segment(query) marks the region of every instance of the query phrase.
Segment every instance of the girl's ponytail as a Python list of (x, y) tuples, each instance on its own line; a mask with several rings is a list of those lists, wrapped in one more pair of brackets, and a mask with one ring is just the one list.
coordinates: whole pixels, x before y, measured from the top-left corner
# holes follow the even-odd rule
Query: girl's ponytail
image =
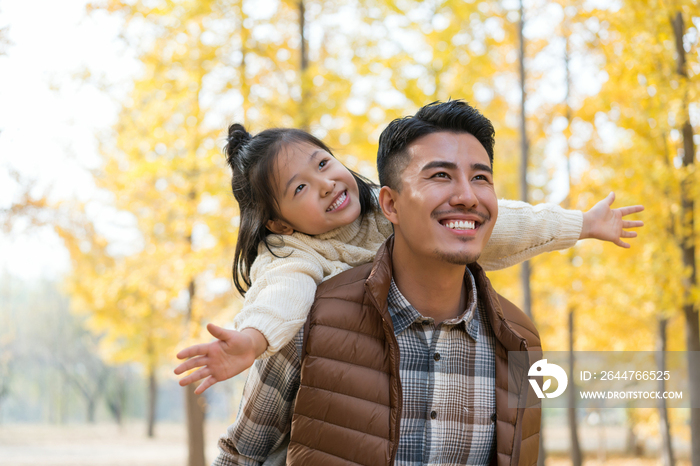
[(235, 123), (229, 126), (228, 131), (227, 143), (224, 149), (227, 162), (233, 171), (234, 170), (241, 167), (237, 167), (237, 162), (240, 160), (239, 155), (241, 150), (252, 138), (251, 134), (244, 128), (244, 126), (238, 123)]

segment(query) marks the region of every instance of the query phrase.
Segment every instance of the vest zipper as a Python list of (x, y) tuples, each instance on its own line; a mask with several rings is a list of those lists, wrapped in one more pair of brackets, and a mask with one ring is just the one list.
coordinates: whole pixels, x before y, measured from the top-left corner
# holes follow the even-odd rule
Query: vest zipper
[[(520, 451), (522, 443), (522, 426), (524, 419), (525, 408), (520, 408), (523, 395), (526, 397), (528, 392), (527, 377), (524, 377), (520, 387), (520, 392), (518, 400), (518, 405), (516, 418), (516, 422), (514, 430), (514, 446), (511, 458), (511, 465), (518, 466), (519, 463)], [(528, 348), (526, 339), (521, 339), (521, 350), (528, 351)], [(515, 450), (517, 445), (517, 451)], [(528, 361), (529, 363), (529, 356)]]
[(397, 341), (396, 336), (393, 330), (393, 325), (390, 326), (383, 314), (382, 309), (373, 293), (366, 287), (365, 291), (368, 293), (370, 300), (380, 314), (382, 321), (385, 335), (390, 339), (390, 355), (393, 349), (394, 359), (394, 379), (396, 382), (398, 390), (397, 411), (396, 422), (394, 436), (392, 440), (392, 449), (389, 462), (389, 466), (394, 464), (398, 449), (398, 445), (400, 437), (400, 425), (402, 413), (403, 396), (400, 375), (400, 354)]

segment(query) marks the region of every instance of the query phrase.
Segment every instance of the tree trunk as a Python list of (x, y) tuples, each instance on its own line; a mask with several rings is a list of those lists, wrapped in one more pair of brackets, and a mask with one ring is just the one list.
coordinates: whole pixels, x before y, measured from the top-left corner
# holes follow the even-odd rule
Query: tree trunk
[[(205, 401), (204, 397), (193, 393), (198, 384), (191, 384), (183, 388), (185, 392), (187, 426), (188, 438), (188, 466), (205, 466), (204, 443), (204, 409)], [(196, 289), (194, 279), (191, 279), (189, 285), (189, 298), (187, 318), (188, 323), (192, 321), (194, 310), (193, 306)], [(191, 243), (191, 236), (189, 240)]]
[(88, 424), (95, 424), (96, 399), (94, 398), (88, 398), (86, 399), (87, 411), (86, 416), (86, 420)]
[[(662, 439), (661, 456), (662, 466), (674, 466), (675, 462), (673, 452), (667, 406), (665, 399), (659, 399), (658, 404), (659, 405), (660, 431)], [(661, 318), (659, 321), (659, 339), (657, 343), (657, 361), (658, 371), (663, 373), (666, 367), (665, 360), (665, 355), (667, 338), (666, 331), (667, 319)], [(663, 377), (658, 379), (659, 391), (664, 392), (666, 389)]]
[[(686, 328), (686, 340), (688, 349), (687, 353), (689, 376), (690, 400), (691, 405), (700, 404), (700, 363), (695, 359), (700, 352), (700, 331), (698, 321), (698, 313), (694, 311), (692, 304), (685, 304), (684, 311), (687, 321)], [(691, 417), (690, 421), (691, 433), (692, 457), (692, 466), (700, 466), (700, 408), (691, 408)]]
[[(523, 2), (520, 0), (520, 7), (519, 34), (519, 71), (521, 90), (521, 123), (520, 127), (521, 139), (521, 153), (520, 180), (521, 200), (527, 203), (528, 199), (527, 172), (528, 164), (528, 144), (526, 130), (526, 122), (525, 105), (526, 101), (524, 55), (525, 49), (523, 32), (524, 24), (524, 13)], [(530, 276), (531, 276), (530, 262), (526, 261), (521, 264), (521, 281), (523, 293), (523, 310), (532, 320)]]
[(598, 462), (601, 464), (605, 464), (607, 457), (606, 432), (603, 415), (603, 409), (598, 408), (599, 417), (599, 421), (597, 426), (598, 434), (598, 452), (597, 450)]
[[(683, 110), (684, 123), (682, 130), (684, 154), (682, 163), (683, 169), (681, 184), (681, 232), (680, 239), (684, 268), (690, 271), (690, 275), (684, 282), (684, 291), (683, 310), (686, 321), (686, 346), (688, 361), (690, 400), (692, 406), (700, 403), (700, 364), (694, 360), (694, 352), (700, 351), (700, 323), (697, 312), (691, 299), (691, 291), (697, 282), (697, 266), (695, 258), (694, 229), (694, 200), (692, 196), (692, 176), (695, 154), (693, 131), (690, 120), (686, 93)], [(688, 79), (686, 65), (685, 50), (683, 46), (684, 24), (683, 14), (679, 11), (671, 21), (675, 38), (677, 57), (677, 72), (683, 82), (687, 83)], [(690, 424), (691, 430), (692, 466), (700, 466), (700, 408), (691, 408), (691, 415)]]
[[(568, 401), (568, 406), (567, 410), (570, 435), (572, 466), (582, 466), (582, 455), (580, 447), (577, 427), (575, 393), (573, 381), (571, 388), (567, 393)], [(569, 341), (569, 371), (573, 379), (574, 369), (574, 312), (570, 309), (568, 319)]]
[(242, 121), (244, 125), (248, 125), (247, 117), (250, 104), (249, 100), (250, 96), (250, 86), (247, 80), (246, 71), (246, 60), (248, 52), (248, 43), (250, 39), (250, 31), (245, 26), (245, 21), (247, 18), (243, 6), (243, 1), (241, 1), (238, 13), (240, 18), (241, 38), (241, 60), (239, 68), (240, 78), (240, 82), (239, 86), (243, 101), (242, 105), (243, 115)]
[(118, 426), (123, 426), (123, 407), (119, 400), (113, 400), (109, 402), (109, 409), (111, 414), (115, 421)]
[(188, 442), (188, 448), (189, 454), (187, 466), (205, 466), (204, 445), (204, 397), (193, 393), (197, 386), (196, 384), (191, 384), (183, 388), (185, 391), (187, 418)]
[(126, 372), (122, 367), (116, 371), (116, 373), (111, 384), (113, 388), (107, 396), (107, 402), (109, 410), (118, 426), (123, 427), (123, 420), (127, 396), (127, 388), (128, 381)]
[[(579, 440), (577, 419), (576, 418), (576, 403), (573, 379), (575, 359), (574, 350), (575, 333), (574, 318), (574, 310), (569, 307), (568, 318), (569, 348), (569, 373), (572, 374), (572, 383), (571, 390), (567, 391), (568, 403), (567, 412), (569, 427), (571, 449), (570, 452), (573, 466), (581, 466), (583, 460)], [(572, 118), (570, 101), (571, 85), (569, 48), (568, 25), (565, 25), (565, 52), (564, 56), (565, 72), (565, 84), (566, 90), (565, 101), (567, 128), (570, 128)], [(572, 198), (571, 155), (569, 143), (569, 134), (565, 133), (566, 139), (566, 152), (568, 193), (564, 202), (566, 208), (571, 208)], [(570, 250), (568, 254), (569, 263), (571, 264), (573, 259), (573, 252)]]
[(301, 53), (300, 60), (300, 68), (303, 73), (308, 67), (308, 60), (307, 43), (305, 35), (305, 6), (303, 0), (299, 0), (298, 4), (299, 14), (300, 40), (300, 47)]
[(545, 466), (546, 451), (544, 445), (545, 439), (544, 430), (545, 424), (544, 415), (544, 411), (542, 408), (541, 413), (541, 420), (540, 431), (539, 444), (538, 451), (539, 449), (538, 457), (537, 466)]
[[(627, 455), (634, 457), (643, 456), (644, 450), (639, 446), (640, 444), (634, 430), (634, 423), (631, 418), (628, 418), (627, 426), (626, 441), (626, 451)], [(629, 408), (628, 411), (630, 411), (636, 408)]]
[(148, 382), (148, 395), (147, 418), (147, 434), (148, 438), (153, 438), (155, 434), (156, 407), (157, 401), (157, 382), (155, 366), (153, 364), (149, 367)]
[(308, 99), (307, 70), (309, 65), (308, 54), (308, 45), (305, 33), (305, 29), (306, 21), (304, 0), (298, 0), (299, 20), (300, 44), (300, 82), (301, 90), (300, 115), (300, 127), (307, 132), (309, 130)]
[(58, 410), (58, 424), (63, 425), (67, 424), (68, 414), (68, 391), (67, 382), (65, 377), (61, 377), (61, 382), (59, 386), (59, 399), (57, 400)]
[(10, 385), (12, 373), (9, 363), (8, 364), (7, 369), (2, 371), (0, 382), (0, 423), (1, 425), (3, 420), (2, 411), (2, 406), (5, 400), (11, 393)]

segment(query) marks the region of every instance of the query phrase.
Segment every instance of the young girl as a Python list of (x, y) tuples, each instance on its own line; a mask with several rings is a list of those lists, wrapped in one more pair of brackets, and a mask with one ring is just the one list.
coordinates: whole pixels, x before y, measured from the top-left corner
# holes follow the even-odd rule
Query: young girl
[[(392, 225), (382, 214), (376, 203), (376, 185), (343, 166), (324, 143), (306, 132), (295, 129), (268, 129), (253, 137), (239, 123), (229, 126), (228, 142), (225, 149), (227, 160), (233, 171), (232, 188), (240, 210), (240, 224), (233, 268), (234, 285), (245, 298), (244, 306), (233, 322), (237, 330), (229, 330), (208, 323), (207, 329), (217, 340), (211, 343), (191, 346), (178, 353), (178, 359), (192, 358), (178, 366), (174, 371), (178, 375), (190, 369), (200, 368), (180, 381), (182, 386), (204, 379), (195, 392), (199, 394), (214, 384), (232, 377), (251, 366), (256, 358), (268, 357), (289, 343), (304, 323), (312, 305), (317, 285), (322, 281), (350, 268), (372, 261), (378, 248), (392, 233)], [(622, 229), (641, 226), (643, 222), (623, 221), (622, 216), (642, 210), (641, 206), (610, 210), (614, 193), (587, 212), (570, 211), (551, 204), (531, 205), (515, 201), (499, 201), (499, 214), (492, 235), (479, 260), (484, 270), (496, 270), (516, 264), (544, 252), (571, 247), (577, 240), (590, 237), (614, 242), (623, 247), (630, 247), (619, 239), (637, 236)]]

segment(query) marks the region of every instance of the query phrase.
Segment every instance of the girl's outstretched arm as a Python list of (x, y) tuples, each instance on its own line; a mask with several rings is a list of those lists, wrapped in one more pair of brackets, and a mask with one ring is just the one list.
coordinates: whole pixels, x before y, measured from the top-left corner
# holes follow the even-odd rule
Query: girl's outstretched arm
[(631, 245), (625, 242), (620, 238), (633, 238), (637, 236), (636, 232), (625, 230), (631, 228), (643, 227), (643, 222), (639, 221), (623, 220), (625, 216), (643, 211), (644, 207), (640, 205), (611, 209), (611, 207), (615, 199), (615, 195), (612, 191), (606, 198), (595, 205), (588, 211), (583, 214), (583, 224), (580, 239), (592, 238), (612, 242), (618, 246), (628, 249)]
[(251, 366), (256, 359), (266, 358), (276, 353), (291, 341), (305, 322), (313, 302), (317, 286), (324, 277), (323, 268), (309, 251), (304, 251), (298, 241), (291, 237), (286, 237), (286, 247), (275, 248), (275, 254), (263, 247), (251, 270), (252, 285), (246, 294), (243, 307), (234, 320), (235, 327), (241, 331), (225, 329), (212, 324), (207, 324), (207, 329), (217, 340), (210, 343), (194, 345), (181, 351), (177, 354), (178, 359), (192, 358), (176, 367), (175, 373), (179, 375), (189, 370), (199, 368), (179, 381), (180, 385), (184, 386), (199, 380), (205, 380), (195, 391), (199, 394), (214, 384), (235, 376)]
[(179, 385), (185, 386), (203, 379), (203, 381), (194, 392), (199, 395), (216, 383), (231, 378), (252, 366), (256, 358), (265, 352), (268, 346), (267, 340), (258, 330), (247, 328), (239, 332), (223, 328), (210, 323), (206, 326), (210, 334), (215, 337), (216, 341), (210, 343), (194, 345), (184, 349), (177, 354), (177, 359), (189, 359), (175, 368), (175, 374), (179, 375), (189, 370), (199, 368), (198, 370), (180, 380)]
[(622, 247), (629, 247), (620, 239), (635, 237), (637, 233), (625, 231), (625, 229), (643, 226), (641, 221), (622, 220), (624, 216), (644, 210), (642, 206), (634, 206), (615, 209), (610, 208), (615, 197), (613, 193), (598, 203), (586, 213), (576, 210), (566, 210), (555, 204), (546, 203), (535, 206), (519, 201), (499, 200), (499, 214), (491, 237), (486, 245), (478, 262), (486, 270), (497, 270), (512, 266), (545, 252), (566, 249), (572, 246), (580, 239), (592, 238), (612, 242)]

